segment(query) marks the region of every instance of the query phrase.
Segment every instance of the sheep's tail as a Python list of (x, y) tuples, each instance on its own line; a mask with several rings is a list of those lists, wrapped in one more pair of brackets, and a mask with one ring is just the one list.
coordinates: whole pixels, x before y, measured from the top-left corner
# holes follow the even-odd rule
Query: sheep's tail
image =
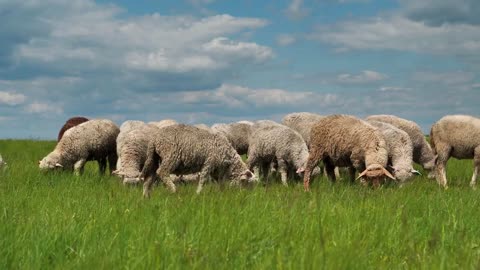
[(140, 180), (143, 181), (148, 177), (153, 177), (155, 174), (157, 169), (158, 169), (160, 162), (160, 157), (156, 151), (155, 142), (154, 144), (153, 141), (149, 144), (147, 151), (147, 157), (141, 173), (140, 176)]

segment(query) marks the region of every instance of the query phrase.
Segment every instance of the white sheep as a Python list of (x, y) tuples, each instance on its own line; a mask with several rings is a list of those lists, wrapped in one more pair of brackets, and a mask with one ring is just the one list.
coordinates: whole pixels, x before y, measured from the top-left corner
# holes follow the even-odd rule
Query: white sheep
[(308, 148), (310, 143), (310, 134), (312, 126), (320, 119), (324, 118), (324, 116), (312, 113), (306, 112), (300, 112), (296, 113), (292, 113), (288, 114), (282, 119), (282, 123), (287, 126), (298, 132), (302, 136), (306, 143)]
[(413, 161), (418, 164), (422, 166), (426, 170), (430, 170), (434, 169), (436, 157), (430, 145), (427, 141), (419, 125), (412, 121), (408, 120), (392, 115), (373, 115), (366, 118), (366, 120), (374, 120), (383, 122), (388, 123), (404, 131), (409, 135), (413, 145)]
[(287, 186), (287, 177), (290, 171), (290, 175), (303, 173), (308, 157), (308, 149), (303, 139), (300, 134), (286, 126), (274, 124), (272, 125), (265, 124), (256, 128), (252, 133), (250, 137), (249, 144), (248, 158), (247, 163), (250, 170), (253, 169), (258, 178), (261, 169), (264, 177), (268, 177), (268, 171), (272, 166), (272, 164), (276, 164), (281, 175), (281, 180), (283, 185)]
[(118, 158), (117, 161), (116, 168), (117, 170), (121, 169), (121, 157), (120, 152), (124, 144), (125, 140), (125, 136), (131, 131), (147, 125), (145, 122), (137, 120), (128, 120), (124, 122), (123, 122), (121, 126), (120, 127), (120, 131), (117, 137), (116, 142), (116, 149)]
[(113, 173), (123, 179), (123, 184), (132, 183), (138, 183), (138, 178), (145, 163), (148, 145), (151, 139), (158, 129), (155, 125), (147, 124), (146, 125), (140, 126), (135, 129), (130, 131), (124, 135), (121, 145), (117, 145), (117, 153), (119, 162), (116, 169)]
[(98, 160), (100, 164), (100, 172), (104, 174), (106, 167), (106, 161), (108, 160), (111, 174), (115, 167), (117, 159), (116, 150), (116, 139), (119, 133), (119, 128), (112, 121), (104, 119), (94, 119), (71, 128), (65, 132), (62, 138), (57, 144), (54, 150), (39, 162), (39, 168), (43, 170), (52, 170), (56, 168), (61, 168), (69, 170), (73, 170), (77, 174), (82, 173), (85, 163), (89, 160)]
[(141, 178), (145, 180), (144, 187), (144, 196), (148, 197), (153, 184), (158, 176), (172, 192), (176, 192), (176, 187), (170, 174), (183, 175), (200, 173), (197, 193), (200, 193), (205, 182), (208, 176), (221, 180), (231, 179), (232, 183), (238, 184), (256, 181), (252, 172), (247, 167), (238, 154), (224, 137), (192, 126), (180, 124), (159, 129), (149, 144), (147, 152), (147, 160), (142, 171)]
[(250, 135), (251, 131), (251, 125), (243, 123), (231, 123), (227, 124), (215, 124), (210, 127), (213, 133), (219, 134), (225, 137), (230, 143), (237, 152), (238, 154), (242, 155), (247, 153), (249, 145), (248, 144), (248, 139)]
[(312, 171), (321, 160), (324, 163), (329, 177), (332, 181), (335, 181), (334, 167), (348, 167), (350, 176), (352, 183), (355, 179), (355, 170), (362, 171), (358, 178), (365, 177), (375, 186), (379, 186), (385, 175), (393, 179), (395, 179), (386, 168), (388, 160), (388, 153), (386, 143), (380, 131), (365, 121), (349, 115), (331, 115), (321, 119), (312, 127), (311, 132), (310, 152), (304, 175), (304, 187), (308, 192)]
[(447, 189), (446, 164), (449, 158), (452, 157), (459, 159), (473, 159), (474, 163), (474, 171), (471, 179), (470, 186), (475, 189), (476, 181), (480, 168), (480, 118), (466, 115), (449, 115), (442, 118), (433, 125), (431, 129), (430, 136), (431, 143), (438, 157), (436, 161), (436, 174), (437, 182)]
[(409, 135), (404, 131), (395, 127), (395, 126), (380, 121), (368, 120), (367, 122), (380, 130), (383, 135), (387, 145), (389, 165), (392, 168), (394, 177), (401, 183), (405, 182), (415, 174), (419, 175), (420, 173), (414, 169), (412, 165), (413, 161), (413, 146)]

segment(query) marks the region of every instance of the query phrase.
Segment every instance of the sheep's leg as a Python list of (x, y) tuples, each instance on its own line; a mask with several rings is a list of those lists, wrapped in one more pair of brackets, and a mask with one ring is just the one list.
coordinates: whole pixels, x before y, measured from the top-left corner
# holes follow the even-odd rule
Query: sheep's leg
[(107, 163), (107, 159), (104, 157), (103, 157), (98, 160), (99, 167), (99, 171), (101, 175), (104, 175), (106, 170)]
[(447, 188), (446, 167), (447, 162), (450, 156), (451, 147), (445, 145), (445, 146), (439, 145), (441, 144), (436, 144), (436, 149), (438, 156), (435, 168), (436, 172), (437, 182), (445, 188)]
[(287, 179), (287, 167), (286, 163), (283, 159), (277, 158), (278, 162), (278, 169), (281, 175), (281, 179), (282, 183), (284, 186), (288, 186)]
[(304, 190), (309, 192), (309, 188), (311, 177), (312, 172), (314, 168), (318, 163), (321, 159), (321, 155), (324, 151), (321, 151), (315, 147), (312, 147), (305, 167), (304, 178)]
[(333, 182), (336, 182), (335, 167), (332, 162), (328, 159), (325, 159), (324, 161), (325, 169), (327, 173), (328, 178)]
[(172, 178), (170, 176), (170, 170), (165, 166), (161, 166), (164, 164), (162, 163), (157, 171), (157, 175), (161, 178), (162, 181), (172, 193), (175, 193), (176, 191), (176, 187), (174, 183)]
[(355, 167), (351, 166), (347, 168), (349, 169), (348, 170), (350, 181), (353, 184), (354, 183), (356, 178), (355, 177), (356, 170)]
[(201, 171), (199, 175), (199, 181), (198, 186), (196, 192), (198, 194), (202, 191), (204, 183), (206, 182), (207, 178), (209, 175), (210, 170), (209, 166), (205, 166)]
[(341, 179), (341, 177), (339, 167), (335, 167), (334, 171), (336, 178)]
[(83, 174), (84, 170), (84, 166), (87, 160), (85, 159), (81, 159), (77, 161), (74, 165), (74, 174), (78, 176), (82, 174)]
[(156, 180), (157, 176), (155, 172), (154, 174), (149, 174), (149, 175), (145, 177), (145, 180), (143, 188), (143, 195), (145, 198), (149, 198), (152, 188), (153, 185)]
[(472, 188), (476, 188), (476, 182), (478, 174), (480, 167), (480, 147), (477, 147), (474, 152), (474, 170), (470, 184), (470, 185)]
[(247, 166), (251, 172), (252, 170), (254, 174), (257, 179), (260, 179), (260, 167), (258, 163), (258, 161), (256, 157), (252, 152), (251, 156), (249, 152), (247, 163)]
[(119, 159), (116, 153), (114, 152), (108, 156), (108, 161), (110, 176), (115, 169), (116, 171), (117, 165), (117, 160)]

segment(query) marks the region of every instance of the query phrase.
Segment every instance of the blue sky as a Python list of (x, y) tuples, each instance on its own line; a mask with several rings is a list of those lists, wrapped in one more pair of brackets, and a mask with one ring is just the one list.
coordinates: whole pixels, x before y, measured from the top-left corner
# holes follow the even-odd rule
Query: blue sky
[(397, 0), (393, 1), (353, 0), (224, 1), (214, 0), (154, 1), (27, 0), (23, 1), (5, 0), (0, 3), (0, 138), (55, 138), (59, 128), (71, 116), (80, 115), (92, 118), (110, 118), (119, 124), (130, 119), (149, 121), (172, 118), (185, 123), (212, 123), (262, 119), (280, 120), (283, 115), (297, 111), (308, 111), (321, 114), (346, 113), (362, 117), (372, 114), (395, 114), (418, 122), (426, 133), (434, 121), (447, 114), (464, 114), (479, 115), (480, 91), (480, 0)]

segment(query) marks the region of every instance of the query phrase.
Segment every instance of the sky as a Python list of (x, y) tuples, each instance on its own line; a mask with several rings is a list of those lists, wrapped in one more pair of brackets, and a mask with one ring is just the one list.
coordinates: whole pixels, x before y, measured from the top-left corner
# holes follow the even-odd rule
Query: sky
[(166, 118), (189, 124), (205, 123), (209, 125), (244, 120), (270, 119), (278, 121), (287, 113), (305, 111), (326, 115), (340, 113), (363, 117), (373, 114), (394, 114), (417, 122), (427, 134), (433, 122), (448, 114), (480, 115), (480, 0), (262, 0), (179, 0), (175, 1), (145, 0), (130, 1), (96, 0), (0, 0), (0, 138), (55, 139), (59, 129), (68, 118), (75, 116), (111, 119), (119, 125), (126, 120), (158, 121)]

